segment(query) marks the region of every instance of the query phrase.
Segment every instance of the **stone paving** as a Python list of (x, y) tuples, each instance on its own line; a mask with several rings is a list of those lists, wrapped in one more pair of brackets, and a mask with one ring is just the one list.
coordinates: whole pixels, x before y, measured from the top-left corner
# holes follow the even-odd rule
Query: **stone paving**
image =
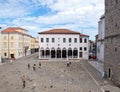
[[(85, 65), (89, 65), (89, 68), (91, 64), (91, 66), (94, 70), (95, 73), (99, 74), (99, 76), (94, 76), (93, 72), (91, 72), (96, 80), (97, 80), (104, 90), (109, 90), (111, 92), (120, 92), (120, 88), (116, 87), (109, 79), (105, 79), (101, 77), (104, 76), (102, 74), (104, 70), (104, 64), (103, 63), (96, 60), (91, 60), (85, 63), (89, 63)], [(102, 83), (102, 85), (100, 81), (104, 81)], [(99, 78), (98, 80), (96, 77), (100, 77)], [(102, 79), (101, 80), (101, 78), (102, 78)]]
[[(85, 61), (81, 61), (77, 60), (71, 61), (73, 63), (69, 66), (71, 67), (66, 67), (66, 65), (68, 61), (64, 60), (53, 60), (55, 61), (38, 60), (36, 54), (33, 54), (31, 57), (31, 55), (12, 62), (13, 63), (8, 62), (0, 66), (0, 92), (91, 92), (104, 92), (101, 90), (101, 86), (96, 84), (96, 83), (83, 66), (82, 62), (87, 62)], [(24, 88), (22, 88), (22, 82), (20, 77), (23, 75), (27, 76), (26, 77), (26, 87)], [(36, 71), (33, 71), (32, 67), (34, 63), (35, 65), (36, 63)], [(27, 66), (29, 62), (30, 64), (30, 68), (29, 70)], [(41, 67), (38, 66), (39, 62), (41, 62)]]

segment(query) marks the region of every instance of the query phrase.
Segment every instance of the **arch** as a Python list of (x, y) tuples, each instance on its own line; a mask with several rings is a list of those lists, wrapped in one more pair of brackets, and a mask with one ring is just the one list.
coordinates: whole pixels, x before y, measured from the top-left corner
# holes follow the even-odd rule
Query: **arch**
[(50, 54), (50, 50), (47, 46), (46, 51), (46, 56), (49, 56)]
[(54, 46), (51, 50), (51, 58), (55, 58), (56, 54)]
[(52, 46), (51, 50), (55, 50), (54, 46), (53, 48)]
[(72, 57), (72, 48), (68, 48), (68, 57)]
[(65, 46), (62, 50), (62, 58), (66, 58), (67, 56), (67, 52)]
[(57, 48), (57, 58), (61, 58), (61, 49), (59, 48)]
[(76, 58), (78, 57), (78, 50), (79, 49), (75, 48), (73, 50), (73, 57)]
[(45, 53), (44, 48), (42, 46), (40, 49), (41, 57), (44, 57)]
[(44, 50), (43, 46), (42, 48), (41, 46), (40, 50)]

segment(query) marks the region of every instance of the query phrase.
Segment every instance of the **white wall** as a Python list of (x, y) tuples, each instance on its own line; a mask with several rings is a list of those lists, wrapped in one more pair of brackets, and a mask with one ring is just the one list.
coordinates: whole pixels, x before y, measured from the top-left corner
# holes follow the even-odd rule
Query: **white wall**
[[(62, 49), (61, 50), (65, 47), (67, 51), (69, 47), (73, 49), (72, 50), (75, 48), (79, 49), (78, 50), (78, 59), (79, 57), (80, 47), (82, 47), (83, 49), (82, 50), (83, 54), (83, 58), (86, 59), (88, 59), (89, 50), (88, 46), (89, 48), (88, 42), (89, 44), (88, 40), (90, 40), (88, 38), (90, 37), (82, 37), (83, 39), (83, 43), (80, 43), (80, 39), (79, 41), (80, 38), (80, 35), (78, 34), (39, 34), (39, 45), (41, 49), (43, 46), (44, 50), (48, 47), (51, 51), (52, 47), (56, 48), (55, 49), (55, 51), (58, 47)], [(72, 38), (72, 42), (70, 44), (68, 41), (69, 38)], [(44, 38), (44, 42), (42, 44), (41, 42), (41, 38)], [(52, 38), (55, 38), (55, 43), (52, 43)], [(63, 38), (66, 38), (66, 42), (64, 44), (63, 42)], [(86, 38), (87, 39), (87, 43), (84, 43), (84, 38)], [(74, 38), (77, 38), (77, 43), (74, 42)], [(49, 42), (47, 44), (46, 39), (47, 38), (49, 38)], [(88, 49), (85, 51), (84, 50), (84, 46), (85, 47)], [(40, 57), (40, 52), (39, 55)]]
[(97, 42), (97, 59), (102, 62), (104, 62), (104, 42)]
[(97, 59), (100, 61), (104, 62), (104, 44), (105, 30), (105, 19), (104, 14), (100, 19), (100, 21), (98, 23), (98, 36), (97, 49)]
[[(82, 43), (79, 43), (79, 47), (82, 47), (83, 57), (84, 59), (88, 59), (89, 57), (89, 37), (81, 37), (82, 39)], [(87, 39), (87, 43), (84, 43), (84, 39)], [(85, 52), (84, 47), (88, 48), (87, 49)], [(79, 52), (81, 52), (80, 50)]]
[[(41, 34), (39, 37), (40, 47), (43, 47), (45, 49), (48, 47), (51, 49), (53, 46), (56, 50), (58, 47), (63, 48), (65, 47), (67, 50), (70, 46), (73, 50), (76, 46), (78, 49), (80, 48), (78, 48), (79, 44), (80, 43), (74, 43), (74, 38), (77, 38), (79, 42), (79, 35), (67, 35), (61, 34), (63, 35), (58, 34), (54, 35), (55, 34), (51, 35), (53, 34)], [(69, 38), (73, 38), (71, 43), (68, 43), (68, 40)], [(40, 41), (41, 38), (44, 38), (44, 42), (42, 44)], [(52, 38), (55, 38), (55, 43), (52, 43)], [(66, 38), (66, 43), (63, 43), (63, 38)], [(49, 43), (46, 42), (46, 38), (49, 38)], [(71, 45), (71, 46), (68, 45), (72, 44)], [(59, 47), (58, 45), (59, 43)]]

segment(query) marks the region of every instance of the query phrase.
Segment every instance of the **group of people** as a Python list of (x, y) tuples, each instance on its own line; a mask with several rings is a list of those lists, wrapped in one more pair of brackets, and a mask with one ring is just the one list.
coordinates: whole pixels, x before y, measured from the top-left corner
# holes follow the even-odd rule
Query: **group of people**
[(67, 62), (67, 66), (68, 68), (71, 64), (71, 62)]
[[(34, 72), (36, 69), (36, 64), (33, 64), (33, 68), (32, 66)], [(41, 68), (41, 62), (39, 62), (39, 68)], [(30, 67), (30, 63), (28, 63), (28, 70)]]
[[(21, 79), (23, 84), (23, 88), (25, 88), (26, 84), (26, 76), (24, 75), (20, 77), (22, 78)], [(36, 64), (33, 64), (33, 68), (32, 66), (33, 71), (36, 71)], [(41, 62), (39, 62), (39, 68), (41, 68)], [(31, 67), (29, 62), (28, 65), (28, 69)]]
[[(25, 88), (26, 84), (26, 76), (24, 74), (21, 78), (23, 83), (23, 88)], [(36, 64), (33, 64), (33, 68), (32, 66), (33, 71), (36, 71)], [(65, 66), (70, 67), (71, 63), (72, 62), (67, 62), (67, 65)], [(39, 62), (39, 68), (41, 68), (41, 62)], [(28, 69), (31, 67), (29, 62), (28, 65)]]

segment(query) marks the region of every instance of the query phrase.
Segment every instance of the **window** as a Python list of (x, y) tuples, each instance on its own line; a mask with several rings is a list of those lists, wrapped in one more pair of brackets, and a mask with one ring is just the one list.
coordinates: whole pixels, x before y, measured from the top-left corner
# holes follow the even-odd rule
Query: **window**
[(46, 38), (46, 42), (49, 42), (49, 38)]
[(13, 42), (11, 42), (11, 48), (13, 48)]
[(83, 53), (81, 52), (79, 52), (79, 57), (83, 57)]
[(82, 47), (80, 47), (80, 50), (82, 50)]
[(85, 43), (87, 43), (87, 39), (85, 37), (84, 42)]
[(4, 56), (7, 56), (7, 53), (4, 53)]
[(70, 37), (69, 39), (69, 43), (73, 42), (72, 41)]
[(44, 42), (44, 40), (45, 39), (41, 38), (41, 42)]
[(4, 40), (6, 40), (6, 36), (4, 36)]
[(74, 42), (77, 43), (77, 38), (74, 38)]
[(63, 43), (67, 42), (66, 41), (66, 38), (63, 38)]
[(52, 38), (52, 42), (55, 42), (55, 38)]
[(86, 49), (88, 48), (84, 47), (84, 51), (88, 50)]
[(13, 36), (11, 36), (11, 40), (13, 40)]
[(80, 43), (82, 43), (82, 38), (80, 38)]
[(5, 45), (7, 45), (5, 41), (4, 44), (4, 48), (8, 47)]

